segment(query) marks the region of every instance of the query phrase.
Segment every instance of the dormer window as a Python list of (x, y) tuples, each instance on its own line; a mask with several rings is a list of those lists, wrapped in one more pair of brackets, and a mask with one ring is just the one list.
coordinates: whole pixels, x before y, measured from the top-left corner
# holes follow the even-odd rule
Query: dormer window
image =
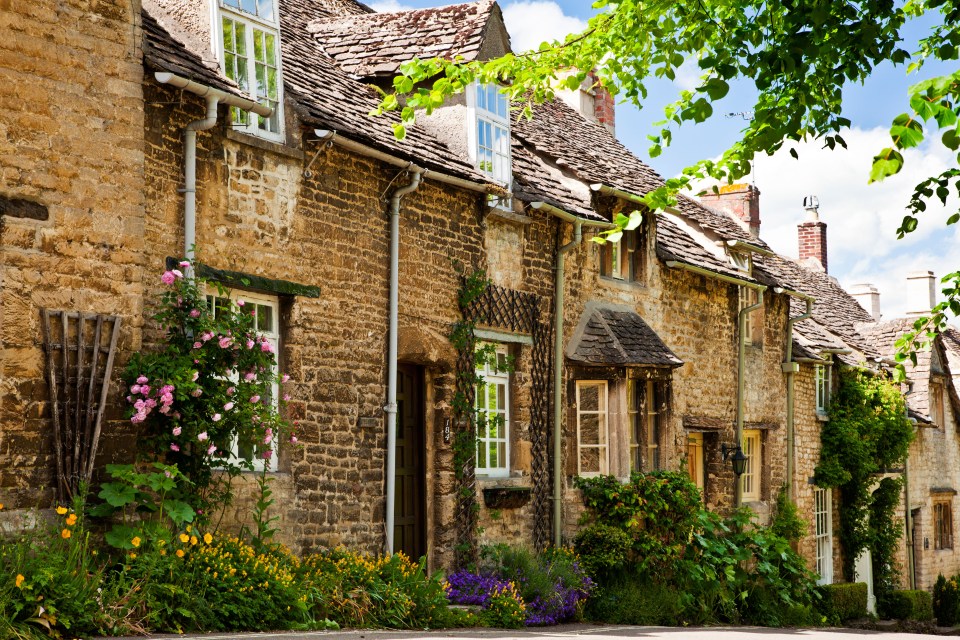
[(220, 0), (221, 58), (226, 76), (235, 82), (241, 90), (255, 97), (259, 103), (272, 109), (273, 113), (268, 118), (242, 111), (235, 107), (231, 107), (231, 117), (234, 128), (249, 133), (278, 141), (282, 140), (282, 90), (279, 31), (279, 19), (276, 7), (276, 0)]
[(748, 274), (751, 272), (751, 258), (749, 253), (735, 251), (731, 251), (729, 254), (731, 262), (736, 269)]
[[(467, 92), (468, 109), (471, 115), (468, 136), (470, 158), (478, 169), (499, 184), (509, 188), (512, 180), (509, 103), (507, 97), (498, 85), (492, 84), (487, 85), (473, 84)], [(501, 201), (500, 206), (506, 206)]]

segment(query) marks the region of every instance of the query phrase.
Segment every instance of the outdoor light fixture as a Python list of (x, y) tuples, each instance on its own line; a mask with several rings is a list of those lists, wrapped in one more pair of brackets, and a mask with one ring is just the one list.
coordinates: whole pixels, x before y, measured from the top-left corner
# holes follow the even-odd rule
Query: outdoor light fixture
[(734, 472), (737, 477), (741, 476), (745, 473), (748, 460), (739, 443), (735, 445), (722, 444), (721, 448), (723, 462), (730, 458)]

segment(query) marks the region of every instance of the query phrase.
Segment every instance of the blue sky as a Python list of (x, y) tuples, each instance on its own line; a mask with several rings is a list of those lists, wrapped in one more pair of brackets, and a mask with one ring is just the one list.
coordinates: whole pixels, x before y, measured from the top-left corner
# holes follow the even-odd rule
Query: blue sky
[[(821, 219), (828, 223), (829, 271), (846, 287), (866, 281), (879, 287), (884, 318), (896, 317), (906, 311), (903, 290), (907, 272), (930, 269), (940, 276), (960, 268), (960, 232), (942, 224), (949, 214), (947, 209), (930, 208), (916, 233), (898, 242), (895, 234), (914, 184), (956, 162), (942, 147), (924, 145), (908, 153), (903, 173), (878, 185), (867, 185), (871, 156), (890, 143), (887, 131), (894, 116), (907, 110), (907, 88), (924, 77), (954, 71), (945, 65), (929, 66), (919, 75), (906, 77), (904, 67), (880, 66), (866, 83), (844, 89), (844, 114), (855, 124), (845, 135), (849, 150), (829, 152), (813, 142), (800, 145), (800, 160), (793, 160), (787, 152), (757, 159), (754, 178), (761, 193), (762, 237), (782, 254), (796, 256), (796, 225), (803, 220), (802, 197), (815, 194), (819, 199)], [(726, 98), (715, 106), (715, 115), (709, 121), (675, 131), (673, 144), (654, 160), (649, 160), (647, 135), (655, 130), (652, 123), (662, 118), (662, 107), (675, 98), (679, 89), (696, 87), (696, 74), (680, 72), (676, 81), (650, 82), (650, 94), (642, 110), (621, 103), (617, 110), (617, 137), (664, 176), (675, 175), (684, 167), (704, 158), (716, 157), (736, 138), (746, 122), (740, 117), (724, 117), (726, 113), (747, 111), (752, 107), (754, 94), (749, 82), (736, 83)], [(588, 0), (499, 0), (516, 50), (581, 29), (592, 12)], [(369, 3), (379, 10), (438, 6), (451, 3), (433, 0), (381, 0)], [(907, 40), (921, 37), (930, 20), (908, 29)]]

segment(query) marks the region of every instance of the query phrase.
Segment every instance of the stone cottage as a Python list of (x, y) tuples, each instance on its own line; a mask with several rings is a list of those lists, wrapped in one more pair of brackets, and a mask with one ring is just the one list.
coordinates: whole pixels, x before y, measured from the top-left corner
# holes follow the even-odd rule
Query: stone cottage
[[(41, 308), (117, 317), (116, 366), (162, 339), (150, 317), (166, 261), (195, 253), (210, 276), (256, 306), (262, 329), (280, 353), (280, 368), (295, 379), (290, 413), (300, 424), (302, 448), (279, 451), (270, 464), (283, 539), (298, 551), (341, 544), (372, 552), (395, 549), (426, 558), (432, 567), (451, 566), (462, 543), (502, 541), (535, 546), (570, 540), (580, 513), (573, 477), (685, 467), (715, 510), (747, 503), (766, 521), (780, 487), (788, 484), (815, 530), (801, 548), (828, 582), (838, 549), (830, 544), (831, 497), (807, 484), (819, 452), (819, 420), (833, 363), (858, 364), (882, 353), (854, 325), (872, 318), (826, 274), (825, 232), (815, 220), (805, 227), (812, 252), (821, 237), (821, 271), (778, 256), (759, 238), (759, 193), (754, 186), (732, 186), (701, 202), (686, 197), (663, 213), (642, 212), (643, 222), (615, 243), (589, 242), (617, 216), (639, 210), (638, 197), (663, 183), (661, 177), (616, 140), (612, 97), (592, 80), (536, 109), (533, 120), (516, 120), (496, 88), (476, 86), (395, 140), (392, 116), (367, 117), (379, 100), (368, 84), (389, 86), (404, 59), (426, 53), (484, 59), (510, 50), (500, 11), (491, 1), (380, 15), (353, 0), (107, 0), (44, 2), (3, 10), (10, 32), (0, 70), (18, 91), (0, 94), (6, 142), (0, 148), (2, 230), (0, 496), (14, 509), (53, 504), (56, 449)], [(107, 396), (97, 467), (131, 457), (138, 431), (122, 417), (115, 386)], [(490, 427), (477, 435), (478, 458), (454, 470), (453, 442), (466, 425), (453, 409), (456, 394), (471, 396)], [(476, 344), (491, 344), (498, 358), (482, 367), (483, 386), (463, 389), (458, 374), (473, 368), (473, 351), (458, 352), (447, 337), (454, 322), (471, 320)], [(492, 285), (467, 308), (457, 300), (463, 277), (483, 270)], [(736, 479), (728, 458), (739, 446), (748, 458), (747, 473)], [(248, 505), (240, 495), (227, 520), (238, 525)]]

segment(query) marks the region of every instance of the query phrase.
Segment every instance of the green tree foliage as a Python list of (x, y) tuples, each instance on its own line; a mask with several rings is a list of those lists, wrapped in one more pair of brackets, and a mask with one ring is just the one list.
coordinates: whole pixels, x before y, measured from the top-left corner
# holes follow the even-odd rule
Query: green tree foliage
[[(817, 486), (840, 489), (843, 507), (840, 511), (841, 530), (840, 537), (844, 551), (845, 575), (852, 575), (854, 561), (867, 547), (884, 555), (892, 568), (892, 548), (888, 539), (894, 529), (878, 520), (893, 518), (893, 509), (879, 503), (872, 514), (874, 473), (901, 465), (906, 459), (913, 435), (911, 426), (906, 417), (903, 396), (890, 381), (866, 371), (855, 369), (841, 369), (838, 388), (831, 403), (829, 421), (824, 424), (821, 434), (821, 458), (814, 472)], [(886, 498), (891, 490), (889, 483), (881, 486), (881, 499)], [(875, 557), (875, 564), (884, 560)]]
[[(564, 40), (540, 44), (538, 50), (487, 61), (415, 59), (404, 64), (391, 92), (384, 95), (378, 112), (399, 110), (403, 121), (394, 127), (399, 139), (420, 111), (428, 114), (474, 81), (499, 83), (528, 118), (537, 103), (552, 98), (557, 87), (577, 88), (588, 77), (586, 71), (594, 68), (603, 87), (642, 109), (651, 79), (674, 79), (681, 64), (694, 63), (701, 73), (697, 88), (680, 91), (676, 100), (666, 106), (659, 130), (650, 136), (650, 155), (655, 157), (672, 142), (674, 130), (688, 123), (701, 123), (715, 116), (714, 104), (728, 93), (732, 82), (751, 84), (756, 96), (752, 117), (737, 140), (716, 160), (701, 160), (662, 187), (642, 196), (652, 210), (674, 203), (676, 190), (705, 177), (731, 181), (748, 174), (756, 153), (772, 154), (785, 146), (797, 157), (796, 142), (817, 140), (830, 149), (847, 146), (841, 134), (854, 123), (842, 115), (843, 87), (864, 81), (881, 62), (903, 65), (906, 74), (918, 73), (928, 60), (954, 62), (960, 53), (960, 4), (949, 0), (852, 0), (845, 2), (812, 1), (708, 0), (697, 2), (642, 2), (638, 0), (596, 0), (592, 5), (598, 11), (582, 33), (568, 35)], [(959, 71), (916, 82), (904, 101), (904, 112), (892, 120), (889, 145), (878, 151), (864, 177), (875, 183), (902, 171), (905, 151), (928, 139), (956, 154), (960, 149), (957, 115), (960, 96)], [(921, 181), (914, 189), (898, 234), (902, 236), (915, 230), (929, 202), (945, 203), (951, 189), (960, 190), (960, 165)], [(944, 277), (946, 300), (929, 316), (917, 320), (917, 329), (902, 344), (902, 360), (928, 341), (928, 334), (944, 327), (947, 311), (960, 315), (960, 271)], [(922, 19), (929, 30), (913, 52), (903, 47), (907, 24)], [(960, 220), (960, 211), (946, 221), (950, 225)]]

